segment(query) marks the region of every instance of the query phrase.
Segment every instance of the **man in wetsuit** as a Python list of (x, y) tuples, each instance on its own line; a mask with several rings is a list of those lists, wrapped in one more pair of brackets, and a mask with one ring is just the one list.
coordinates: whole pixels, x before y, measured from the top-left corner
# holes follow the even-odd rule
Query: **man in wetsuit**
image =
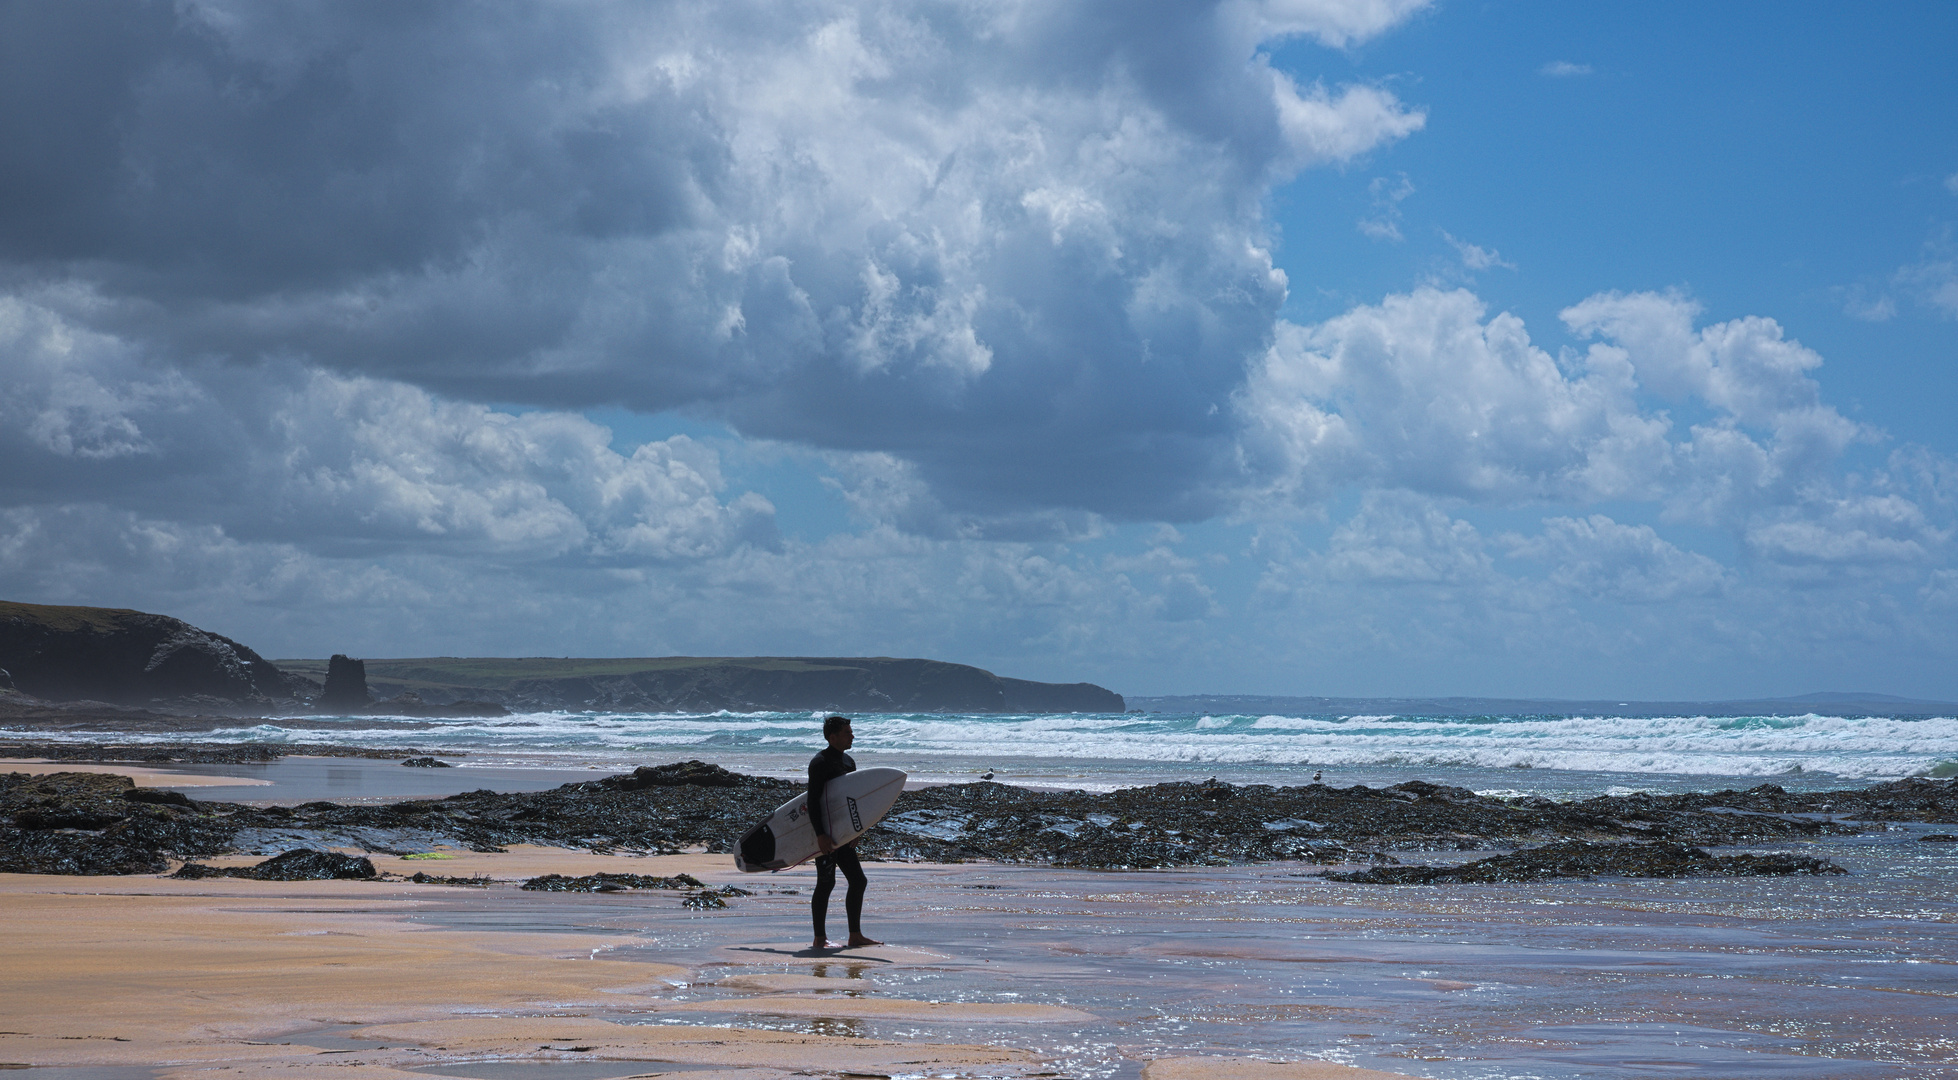
[[(838, 846), (830, 835), (824, 803), (825, 790), (829, 782), (855, 770), (854, 760), (846, 753), (854, 741), (850, 719), (835, 715), (825, 718), (823, 733), (829, 746), (812, 757), (809, 766), (808, 815), (822, 853), (816, 860), (817, 884), (812, 896), (812, 911), (814, 927), (814, 950), (882, 944), (862, 933), (860, 924), (862, 903), (867, 881), (855, 851), (855, 840)], [(850, 931), (847, 946), (838, 946), (828, 940), (826, 932), (826, 912), (839, 866), (848, 881), (845, 904)]]

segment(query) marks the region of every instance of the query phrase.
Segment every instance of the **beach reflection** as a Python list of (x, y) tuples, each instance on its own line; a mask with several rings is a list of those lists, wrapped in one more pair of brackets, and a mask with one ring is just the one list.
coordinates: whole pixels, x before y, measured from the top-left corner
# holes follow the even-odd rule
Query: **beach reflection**
[[(862, 985), (862, 993), (771, 995), (773, 1027), (866, 1038), (969, 1042), (1029, 1048), (1073, 1076), (1113, 1077), (1150, 1058), (1197, 1054), (1313, 1058), (1426, 1077), (1646, 1077), (1662, 1071), (1728, 1077), (1958, 1077), (1958, 1045), (1949, 1020), (1958, 1003), (1958, 859), (1944, 847), (1881, 834), (1799, 847), (1845, 864), (1850, 877), (1585, 881), (1509, 886), (1363, 886), (1331, 884), (1293, 865), (1133, 873), (1067, 871), (1036, 867), (875, 865), (868, 915), (878, 935), (903, 945), (846, 958), (777, 962), (748, 942), (794, 939), (807, 917), (796, 897), (756, 897), (701, 923), (691, 943), (658, 955), (728, 975), (795, 972)], [(729, 992), (720, 1021), (711, 993), (659, 1022), (753, 1022), (757, 1000)]]

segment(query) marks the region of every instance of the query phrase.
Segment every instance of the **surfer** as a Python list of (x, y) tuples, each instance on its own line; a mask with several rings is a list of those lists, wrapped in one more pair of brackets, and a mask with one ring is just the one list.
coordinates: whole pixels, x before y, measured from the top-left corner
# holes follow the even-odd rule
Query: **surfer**
[[(823, 732), (828, 746), (812, 757), (809, 766), (809, 816), (821, 854), (816, 858), (817, 883), (812, 896), (815, 950), (883, 944), (861, 933), (861, 908), (867, 881), (855, 851), (855, 840), (839, 846), (830, 835), (824, 809), (825, 786), (831, 781), (856, 770), (855, 761), (846, 753), (855, 742), (849, 718), (834, 715), (825, 718)], [(846, 946), (836, 946), (827, 938), (825, 917), (839, 867), (848, 881), (845, 902), (850, 934)]]

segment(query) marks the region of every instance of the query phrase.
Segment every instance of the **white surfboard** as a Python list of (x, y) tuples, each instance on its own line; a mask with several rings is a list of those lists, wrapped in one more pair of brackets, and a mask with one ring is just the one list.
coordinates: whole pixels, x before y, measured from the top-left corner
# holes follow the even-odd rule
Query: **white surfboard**
[[(881, 767), (858, 770), (830, 780), (825, 789), (826, 818), (830, 836), (839, 846), (852, 841), (882, 818), (890, 809), (902, 791), (907, 774), (899, 770)], [(815, 831), (809, 823), (806, 791), (787, 802), (742, 836), (735, 854), (736, 866), (743, 872), (773, 871), (792, 867), (819, 854)]]

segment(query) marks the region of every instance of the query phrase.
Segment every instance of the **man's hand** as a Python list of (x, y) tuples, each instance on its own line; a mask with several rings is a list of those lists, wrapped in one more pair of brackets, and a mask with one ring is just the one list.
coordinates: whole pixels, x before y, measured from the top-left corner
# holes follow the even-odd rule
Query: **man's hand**
[(824, 855), (829, 855), (839, 846), (827, 835), (819, 833), (816, 839), (820, 852)]

